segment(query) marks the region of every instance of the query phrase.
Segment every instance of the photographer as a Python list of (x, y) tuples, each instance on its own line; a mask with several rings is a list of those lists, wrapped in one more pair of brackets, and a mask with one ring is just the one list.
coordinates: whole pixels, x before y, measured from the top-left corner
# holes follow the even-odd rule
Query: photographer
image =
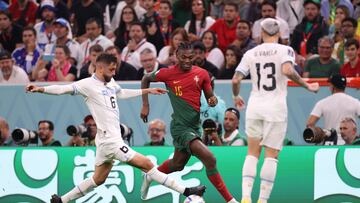
[(89, 114), (90, 115), (85, 116), (83, 122), (84, 120), (84, 123), (76, 126), (72, 125), (68, 126), (67, 128), (67, 132), (70, 137), (71, 135), (71, 138), (67, 144), (67, 146), (95, 146), (95, 139), (97, 131), (97, 127), (93, 117)]
[(360, 136), (358, 135), (357, 134), (357, 125), (353, 118), (347, 117), (343, 119), (342, 119), (340, 123), (340, 132), (341, 136), (344, 140), (346, 145), (360, 145)]
[(60, 141), (54, 139), (54, 125), (51, 121), (47, 120), (40, 120), (38, 124), (38, 135), (42, 144), (42, 146), (61, 146), (61, 145)]
[(0, 117), (0, 146), (13, 146), (14, 144), (10, 136), (9, 124), (7, 122), (4, 118)]
[(204, 132), (203, 140), (205, 143), (210, 143), (210, 145), (221, 146), (242, 146), (247, 145), (246, 139), (242, 136), (240, 134), (238, 128), (239, 126), (240, 114), (238, 110), (234, 108), (228, 108), (225, 112), (224, 122), (223, 126), (225, 133), (220, 137), (217, 131), (204, 128), (203, 124)]
[(97, 127), (94, 118), (93, 119), (92, 115), (87, 115), (84, 119), (84, 123), (87, 129), (87, 133), (88, 137), (86, 138), (85, 142), (87, 146), (95, 146), (95, 139), (97, 131)]
[[(360, 114), (360, 104), (359, 100), (350, 96), (345, 93), (346, 83), (347, 85), (346, 78), (338, 74), (335, 74), (330, 77), (328, 81), (330, 84), (329, 88), (332, 94), (329, 96), (317, 102), (308, 119), (307, 123), (307, 127), (315, 127), (318, 120), (322, 117), (324, 118), (324, 124), (323, 128), (328, 129), (335, 128), (339, 133), (339, 124), (342, 118), (347, 117), (357, 118)], [(338, 145), (344, 144), (344, 142), (340, 136), (338, 138)]]

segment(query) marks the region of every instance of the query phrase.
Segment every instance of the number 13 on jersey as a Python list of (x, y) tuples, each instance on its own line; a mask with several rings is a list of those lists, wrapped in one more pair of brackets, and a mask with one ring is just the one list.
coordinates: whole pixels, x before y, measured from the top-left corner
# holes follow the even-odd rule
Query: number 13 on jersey
[(259, 63), (256, 63), (257, 82), (257, 86), (259, 91), (262, 89), (264, 89), (266, 91), (272, 91), (276, 89), (276, 81), (275, 72), (276, 74), (275, 64), (273, 63), (267, 63), (263, 64)]

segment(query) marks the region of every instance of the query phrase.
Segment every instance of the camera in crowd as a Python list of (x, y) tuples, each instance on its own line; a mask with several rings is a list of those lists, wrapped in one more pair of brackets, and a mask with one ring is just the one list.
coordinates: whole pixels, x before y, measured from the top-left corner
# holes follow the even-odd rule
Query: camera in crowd
[(30, 130), (22, 128), (18, 128), (14, 130), (13, 130), (12, 134), (11, 132), (12, 138), (17, 145), (28, 146), (26, 145), (33, 144), (38, 144), (38, 133), (35, 131)]
[(332, 128), (333, 129), (327, 130), (329, 129), (324, 129), (314, 126), (316, 127), (310, 127), (305, 129), (303, 133), (303, 137), (305, 141), (305, 142), (309, 143), (327, 145), (337, 145), (337, 140), (338, 136), (336, 130)]
[(80, 135), (83, 138), (88, 138), (90, 134), (90, 130), (88, 126), (87, 128), (84, 124), (79, 124), (81, 125), (69, 125), (66, 130), (67, 134), (70, 136), (76, 136)]
[(205, 134), (208, 135), (214, 132), (215, 132), (219, 135), (223, 134), (222, 133), (222, 128), (221, 124), (218, 123), (211, 119), (207, 119), (203, 121), (202, 127)]

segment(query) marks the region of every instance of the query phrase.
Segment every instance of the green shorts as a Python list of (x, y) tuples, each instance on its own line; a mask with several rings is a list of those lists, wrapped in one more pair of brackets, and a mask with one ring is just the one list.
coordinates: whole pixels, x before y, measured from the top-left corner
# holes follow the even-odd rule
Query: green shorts
[(188, 152), (186, 153), (192, 154), (190, 148), (189, 143), (194, 140), (197, 139), (201, 139), (199, 130), (199, 126), (198, 128), (194, 128), (189, 126), (184, 125), (182, 122), (179, 122), (172, 120), (170, 126), (170, 130), (173, 140), (173, 144), (176, 150), (181, 151)]

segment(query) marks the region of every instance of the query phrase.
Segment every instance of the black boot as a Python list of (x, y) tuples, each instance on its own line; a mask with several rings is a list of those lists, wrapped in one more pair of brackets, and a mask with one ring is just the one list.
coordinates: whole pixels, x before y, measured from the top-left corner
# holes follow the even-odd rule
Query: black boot
[(185, 196), (195, 195), (199, 196), (203, 196), (204, 191), (205, 193), (206, 187), (207, 186), (202, 185), (194, 187), (186, 188), (183, 194)]

